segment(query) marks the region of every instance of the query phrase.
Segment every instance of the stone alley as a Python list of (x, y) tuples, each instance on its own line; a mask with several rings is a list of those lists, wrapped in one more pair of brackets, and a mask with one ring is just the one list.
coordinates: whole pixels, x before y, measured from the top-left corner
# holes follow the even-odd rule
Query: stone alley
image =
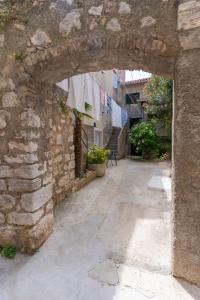
[(73, 194), (57, 207), (55, 211), (55, 228), (53, 233), (45, 244), (32, 256), (18, 253), (13, 261), (0, 257), (0, 300), (58, 300), (143, 300), (147, 299), (166, 300), (200, 300), (200, 289), (180, 279), (176, 279), (170, 275), (170, 255), (171, 251), (170, 230), (171, 199), (170, 178), (170, 165), (166, 162), (158, 163), (134, 161), (126, 159), (120, 161), (118, 167), (114, 166), (107, 169), (107, 176), (96, 179), (80, 191)]

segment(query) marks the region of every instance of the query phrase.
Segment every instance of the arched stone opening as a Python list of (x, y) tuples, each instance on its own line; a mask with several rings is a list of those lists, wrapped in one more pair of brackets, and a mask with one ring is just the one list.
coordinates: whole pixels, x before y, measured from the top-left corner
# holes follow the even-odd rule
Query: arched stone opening
[[(197, 1), (156, 0), (124, 1), (72, 1), (35, 1), (27, 3), (23, 1), (7, 9), (8, 16), (0, 35), (0, 52), (1, 80), (0, 87), (1, 99), (0, 122), (1, 153), (0, 182), (1, 189), (0, 208), (0, 244), (13, 243), (23, 250), (30, 251), (38, 248), (47, 238), (53, 227), (52, 198), (53, 184), (49, 162), (51, 158), (50, 144), (52, 128), (51, 119), (56, 110), (56, 100), (54, 96), (54, 83), (70, 76), (86, 72), (112, 68), (129, 69), (141, 68), (156, 74), (162, 74), (175, 79), (174, 123), (173, 188), (173, 274), (200, 284), (199, 219), (199, 179), (200, 174), (199, 143), (200, 138), (199, 125), (200, 104), (198, 95), (200, 70), (199, 61), (200, 54), (198, 37), (200, 24), (198, 15), (199, 5)], [(51, 178), (47, 182), (47, 175)]]

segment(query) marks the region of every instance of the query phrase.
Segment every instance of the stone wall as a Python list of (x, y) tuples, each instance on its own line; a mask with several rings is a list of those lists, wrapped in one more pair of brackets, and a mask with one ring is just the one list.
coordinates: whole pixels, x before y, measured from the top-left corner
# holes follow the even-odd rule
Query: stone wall
[(0, 151), (1, 156), (0, 179), (0, 244), (14, 244), (23, 251), (32, 251), (40, 246), (50, 233), (53, 227), (53, 209), (54, 205), (64, 199), (67, 194), (70, 193), (73, 186), (75, 165), (74, 158), (73, 133), (73, 117), (70, 112), (66, 117), (61, 111), (59, 104), (61, 97), (54, 86), (50, 86), (40, 89), (41, 94), (36, 97), (34, 91), (29, 87), (28, 94), (23, 90), (23, 97), (17, 99), (15, 91), (15, 87), (10, 80), (12, 91), (5, 92), (1, 102), (0, 119), (1, 128), (0, 131), (1, 146)]

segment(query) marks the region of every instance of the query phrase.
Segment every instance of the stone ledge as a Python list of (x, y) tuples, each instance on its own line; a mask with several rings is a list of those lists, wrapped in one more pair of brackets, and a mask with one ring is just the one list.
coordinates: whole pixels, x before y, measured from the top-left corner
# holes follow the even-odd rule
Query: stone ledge
[(74, 185), (73, 192), (79, 191), (82, 188), (88, 184), (93, 180), (96, 178), (96, 172), (92, 171), (89, 171), (86, 175), (86, 177), (79, 179), (77, 180), (76, 178)]

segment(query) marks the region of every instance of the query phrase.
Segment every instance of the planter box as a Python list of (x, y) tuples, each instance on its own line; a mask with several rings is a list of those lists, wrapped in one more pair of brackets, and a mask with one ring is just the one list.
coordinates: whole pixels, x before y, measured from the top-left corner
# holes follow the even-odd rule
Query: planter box
[(92, 170), (96, 172), (96, 176), (99, 177), (103, 177), (105, 175), (106, 169), (106, 162), (102, 164), (89, 164), (88, 167), (89, 170)]

